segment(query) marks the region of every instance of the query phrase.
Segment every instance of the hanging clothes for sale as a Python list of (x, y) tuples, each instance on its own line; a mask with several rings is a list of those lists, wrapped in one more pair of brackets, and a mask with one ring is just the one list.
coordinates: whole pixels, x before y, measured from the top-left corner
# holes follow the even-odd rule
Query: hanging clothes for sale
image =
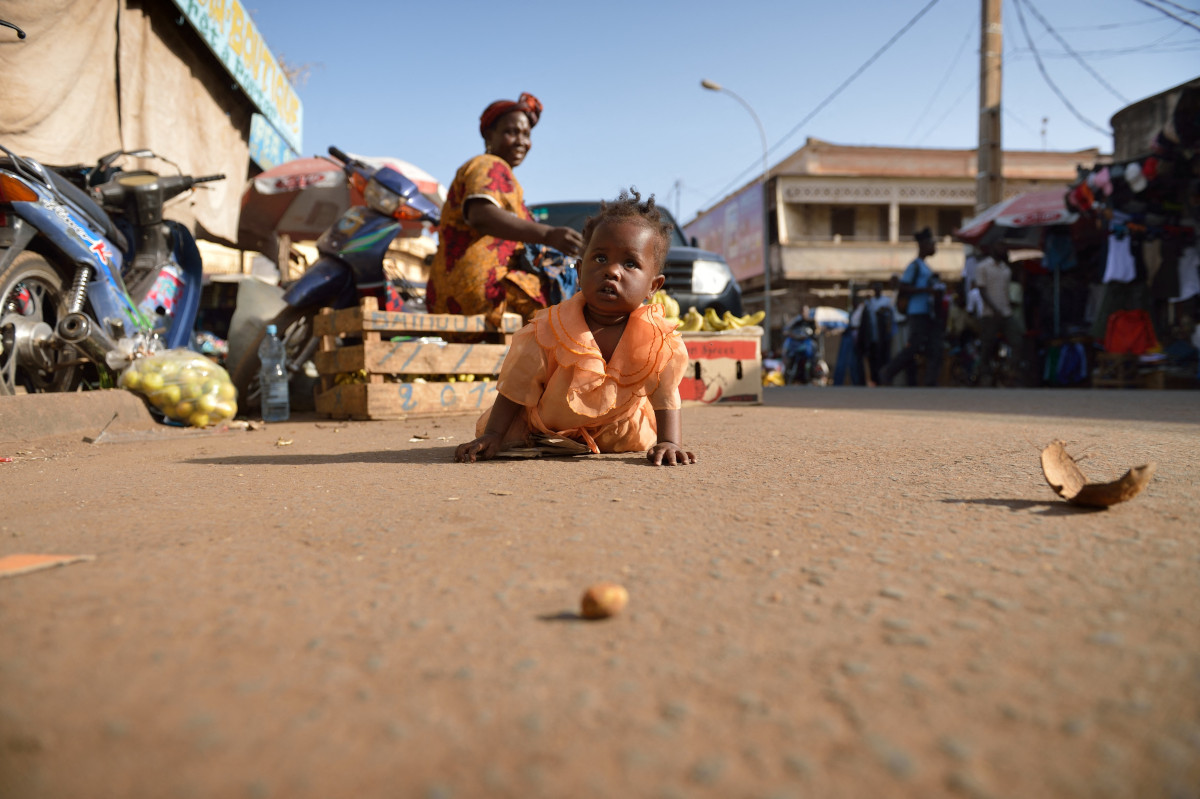
[(1185, 301), (1200, 294), (1200, 252), (1194, 244), (1180, 254), (1177, 270), (1179, 283), (1179, 290), (1177, 296), (1172, 298), (1173, 302)]
[(1128, 283), (1136, 279), (1137, 271), (1132, 248), (1132, 238), (1123, 224), (1114, 225), (1114, 230), (1109, 236), (1106, 264), (1102, 282), (1107, 283), (1117, 282)]
[(1140, 355), (1152, 350), (1158, 349), (1159, 345), (1150, 316), (1145, 310), (1141, 309), (1114, 311), (1108, 319), (1103, 345), (1105, 351), (1111, 353), (1125, 353)]

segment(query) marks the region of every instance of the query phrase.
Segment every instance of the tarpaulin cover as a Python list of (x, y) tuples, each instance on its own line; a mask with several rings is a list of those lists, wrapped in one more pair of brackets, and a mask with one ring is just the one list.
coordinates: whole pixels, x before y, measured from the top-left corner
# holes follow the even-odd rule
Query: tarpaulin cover
[[(362, 193), (351, 186), (339, 161), (319, 156), (288, 161), (261, 173), (248, 182), (241, 199), (238, 241), (241, 247), (263, 251), (269, 237), (286, 234), (296, 241), (315, 240), (351, 206), (366, 204)], [(352, 158), (376, 167), (390, 166), (415, 183), (419, 191), (439, 208), (444, 203), (445, 189), (427, 172), (403, 160), (387, 157), (375, 157), (347, 154)], [(424, 225), (402, 223), (406, 237), (423, 234)]]
[[(168, 205), (166, 216), (225, 240), (235, 239), (239, 202), (249, 163), (248, 135), (252, 105), (231, 87), (232, 79), (187, 26), (176, 26), (171, 5), (147, 0), (5, 0), (1, 14), (29, 34), (23, 41), (7, 28), (0, 37), (0, 74), (4, 75), (4, 102), (0, 104), (0, 141), (12, 150), (51, 165), (94, 164), (101, 155), (117, 150), (149, 149), (177, 163), (185, 174), (199, 176), (224, 172), (226, 181), (211, 183)], [(125, 161), (126, 167), (168, 172), (170, 167), (157, 160)]]
[(1073, 223), (1079, 217), (1067, 208), (1064, 202), (1064, 188), (1057, 188), (1052, 190), (1025, 193), (998, 203), (972, 219), (966, 221), (960, 229), (953, 234), (955, 238), (970, 244), (978, 243), (992, 227), (1022, 229)]

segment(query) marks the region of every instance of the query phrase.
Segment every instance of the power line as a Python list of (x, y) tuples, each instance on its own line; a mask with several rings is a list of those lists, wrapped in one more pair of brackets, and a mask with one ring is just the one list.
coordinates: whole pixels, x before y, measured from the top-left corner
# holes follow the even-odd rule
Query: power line
[[(810, 121), (880, 57), (930, 10), (940, 0), (930, 0), (918, 13), (895, 34), (874, 54), (817, 106), (788, 133), (768, 149), (768, 156), (780, 147), (799, 130)], [(749, 174), (762, 168), (757, 161), (741, 172), (704, 205), (709, 206), (713, 200), (719, 199), (726, 194)]]
[(1053, 81), (1050, 77), (1034, 44), (1026, 23), (1022, 8), (1022, 0), (1012, 0), (1017, 11), (1019, 22), (1027, 42), (1033, 54), (1038, 68), (1044, 79), (1060, 100), (1079, 121), (1105, 135), (1111, 135), (1111, 131), (1096, 124), (1082, 115)]
[[(1153, 43), (1136, 47), (1103, 49), (1096, 50), (1080, 51), (1079, 54), (1095, 59), (1104, 59), (1137, 54), (1152, 51), (1157, 54), (1192, 52), (1200, 48), (1200, 42), (1178, 42), (1156, 47)], [(1026, 56), (1032, 55), (1033, 51), (1026, 48), (1014, 48), (1007, 54), (1011, 59), (1018, 60)], [(1060, 51), (1041, 51), (1042, 58), (1062, 59), (1071, 58), (1068, 53)]]
[(1197, 16), (1200, 16), (1200, 11), (1183, 6), (1170, 0), (1158, 0), (1166, 5), (1171, 6), (1184, 12), (1190, 14)]
[(952, 59), (945, 73), (932, 94), (929, 101), (917, 116), (916, 120), (904, 140), (910, 141), (923, 120), (939, 96), (949, 79), (953, 74), (964, 49), (970, 40), (976, 27), (975, 21), (972, 20), (966, 35)]
[(1018, 123), (1022, 127), (1031, 133), (1037, 135), (1040, 133), (1024, 120), (1013, 112), (1008, 107), (1004, 107), (1003, 111), (1006, 117)]
[(965, 97), (973, 90), (978, 88), (978, 79), (973, 75), (963, 90), (950, 105), (940, 118), (929, 127), (921, 138), (917, 140), (917, 146), (922, 145), (934, 131), (938, 129), (945, 120), (954, 112)]
[[(1119, 48), (1110, 48), (1085, 51), (1076, 51), (1081, 55), (1097, 58), (1105, 58), (1144, 52), (1148, 50), (1154, 50), (1158, 53), (1191, 51), (1200, 47), (1200, 43), (1194, 40), (1183, 42), (1175, 42), (1164, 45), (1162, 44), (1185, 28), (1181, 25), (1176, 25), (1167, 33), (1146, 44), (1131, 47)], [(1066, 58), (1071, 57), (1067, 53), (1041, 51), (1044, 57)], [(1009, 53), (1016, 58), (1031, 51), (1015, 48)], [(1154, 20), (1159, 23), (1166, 20)]]
[[(1200, 27), (1194, 23), (1180, 17), (1168, 10), (1146, 0), (1136, 0), (1136, 1), (1165, 15), (1183, 24), (1200, 31)], [(1188, 13), (1197, 14), (1194, 10), (1180, 6), (1174, 3), (1169, 4), (1175, 7), (1179, 8)], [(1162, 0), (1166, 3), (1170, 0)]]
[(1104, 87), (1118, 99), (1125, 103), (1130, 101), (1124, 96), (1111, 85), (1078, 54), (1074, 51), (1062, 36), (1057, 32), (1037, 9), (1030, 0), (1023, 0), (1029, 10), (1055, 39), (1062, 45), (1066, 52)]
[(1160, 24), (1163, 20), (1156, 18), (1149, 18), (1145, 19), (1126, 22), (1105, 23), (1092, 25), (1066, 26), (1059, 29), (1063, 31), (1081, 31), (1100, 30), (1123, 29), (1130, 27), (1151, 24)]

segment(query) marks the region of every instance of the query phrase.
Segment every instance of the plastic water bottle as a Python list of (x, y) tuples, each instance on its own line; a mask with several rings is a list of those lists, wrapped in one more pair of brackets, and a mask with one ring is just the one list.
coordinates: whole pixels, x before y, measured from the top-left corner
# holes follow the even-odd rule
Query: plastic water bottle
[(277, 422), (286, 421), (290, 415), (290, 406), (288, 380), (288, 374), (285, 363), (286, 353), (284, 342), (278, 337), (276, 325), (268, 325), (258, 351), (261, 365), (260, 373), (261, 409), (263, 422)]

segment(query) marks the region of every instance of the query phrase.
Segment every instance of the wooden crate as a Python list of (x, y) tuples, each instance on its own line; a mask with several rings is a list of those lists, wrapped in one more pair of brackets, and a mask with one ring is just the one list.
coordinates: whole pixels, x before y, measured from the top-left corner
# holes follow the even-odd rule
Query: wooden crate
[[(316, 411), (338, 419), (387, 419), (479, 412), (491, 406), (497, 393), (495, 380), (508, 349), (509, 338), (523, 325), (520, 316), (506, 313), (499, 330), (490, 325), (482, 315), (470, 316), (379, 311), (375, 298), (365, 298), (359, 307), (340, 310), (325, 309), (314, 319), (314, 333), (322, 338), (320, 348), (314, 359), (321, 379), (316, 398)], [(488, 341), (469, 344), (424, 340), (451, 334), (482, 334)], [(414, 383), (408, 378), (423, 375), (475, 375), (474, 382), (437, 381)], [(366, 382), (334, 384), (338, 374), (366, 371)], [(414, 337), (405, 341), (390, 341), (395, 336)]]
[(689, 365), (680, 386), (680, 393), (684, 406), (717, 404), (742, 405), (762, 403), (761, 327), (751, 326), (732, 330), (709, 332), (682, 332), (682, 336), (689, 353)]

